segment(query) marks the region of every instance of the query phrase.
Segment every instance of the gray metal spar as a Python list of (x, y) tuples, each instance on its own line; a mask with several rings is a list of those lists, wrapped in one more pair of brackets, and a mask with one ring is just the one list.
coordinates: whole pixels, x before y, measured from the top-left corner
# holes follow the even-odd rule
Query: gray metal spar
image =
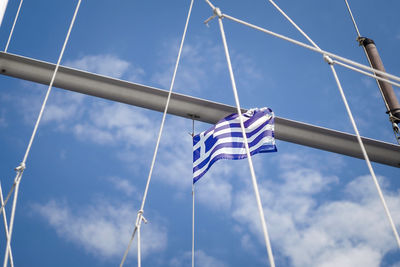
[[(70, 68), (60, 66), (54, 85), (60, 88), (136, 106), (158, 111), (163, 111), (168, 93), (167, 91), (151, 87)], [(363, 158), (359, 145), (354, 135), (305, 123), (289, 120), (284, 118), (276, 117), (275, 124), (275, 137), (280, 140), (354, 157)], [(228, 114), (236, 112), (235, 107), (185, 95), (173, 93), (167, 113), (187, 118), (213, 124)], [(50, 63), (7, 53), (0, 52), (0, 74), (44, 84), (49, 84), (55, 65)], [(362, 138), (371, 161), (396, 167), (400, 167), (400, 146), (367, 138)]]

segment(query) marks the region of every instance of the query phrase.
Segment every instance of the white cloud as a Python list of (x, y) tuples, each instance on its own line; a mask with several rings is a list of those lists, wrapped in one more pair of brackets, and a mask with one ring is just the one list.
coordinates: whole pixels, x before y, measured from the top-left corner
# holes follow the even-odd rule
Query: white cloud
[(126, 73), (129, 68), (131, 64), (128, 62), (117, 57), (113, 55), (109, 55), (88, 55), (83, 57), (79, 59), (66, 61), (64, 65), (74, 68), (112, 77), (116, 78), (120, 78)]
[(207, 173), (207, 177), (203, 177), (203, 179), (198, 181), (196, 188), (196, 199), (201, 203), (207, 206), (212, 209), (229, 211), (231, 207), (232, 203), (232, 186), (228, 179), (229, 173), (233, 174), (233, 169), (229, 167), (229, 165), (218, 162), (220, 163), (218, 167), (214, 166), (214, 168)]
[[(195, 266), (202, 267), (222, 267), (229, 266), (225, 264), (225, 263), (218, 259), (214, 257), (209, 255), (205, 252), (201, 250), (196, 250), (195, 253)], [(184, 252), (180, 257), (176, 257), (171, 260), (170, 262), (170, 266), (177, 267), (190, 266), (191, 262), (191, 252)]]
[(106, 179), (110, 182), (111, 182), (116, 189), (124, 193), (128, 196), (130, 196), (138, 190), (133, 186), (129, 180), (120, 178), (120, 177), (113, 176)]
[(114, 144), (115, 142), (114, 136), (109, 132), (98, 128), (88, 123), (84, 123), (86, 124), (76, 124), (73, 128), (73, 132), (78, 139), (85, 141), (89, 141), (100, 144)]
[(53, 122), (57, 122), (59, 125), (59, 127), (64, 127), (67, 120), (78, 120), (83, 115), (84, 107), (84, 103), (85, 95), (73, 92), (61, 91), (57, 89), (53, 90), (46, 107), (44, 112), (43, 119), (43, 123)]
[(197, 266), (202, 267), (213, 267), (211, 266), (219, 267), (228, 266), (221, 261), (215, 258), (208, 255), (204, 252), (200, 250), (198, 251), (196, 251), (195, 257), (197, 265)]
[[(43, 117), (43, 122), (57, 122), (57, 129), (64, 129), (67, 123), (75, 124), (79, 120), (87, 113), (92, 114), (99, 110), (92, 111), (97, 108), (87, 101), (85, 95), (77, 93), (65, 91), (59, 91), (55, 87), (51, 93)], [(130, 63), (113, 55), (89, 55), (77, 60), (69, 60), (64, 64), (68, 66), (117, 78), (121, 78), (125, 77), (130, 79), (141, 80), (144, 73), (143, 69), (134, 66)], [(24, 107), (20, 110), (24, 113), (25, 120), (31, 124), (35, 121), (44, 97), (44, 93), (47, 87), (42, 85), (33, 85), (30, 83), (24, 83), (24, 86), (36, 89), (40, 89), (28, 96), (18, 98), (19, 103), (18, 105)], [(94, 140), (99, 142), (110, 141), (103, 134), (89, 125), (78, 124), (69, 127), (78, 133), (84, 133), (84, 127), (88, 127), (90, 133), (99, 133), (101, 137)], [(116, 114), (111, 113), (108, 118), (111, 118), (118, 122), (118, 115), (123, 115), (122, 113)], [(125, 108), (120, 108), (119, 111), (123, 112)], [(105, 113), (102, 118), (107, 118)], [(129, 129), (125, 128), (125, 131)]]
[[(75, 212), (70, 208), (66, 202), (60, 202), (52, 200), (43, 205), (35, 204), (32, 208), (45, 219), (56, 231), (59, 236), (82, 247), (88, 252), (102, 259), (118, 258), (122, 255), (126, 248), (133, 230), (133, 225), (132, 221), (136, 218), (136, 210), (131, 206), (120, 203), (113, 205), (104, 201), (98, 201), (91, 206), (80, 208), (80, 211)], [(152, 222), (142, 226), (142, 257), (147, 257), (148, 255), (162, 251), (166, 248), (167, 242), (167, 232), (165, 228), (153, 220)], [(135, 250), (136, 242), (134, 242), (129, 257), (135, 256)]]
[(126, 147), (134, 146), (137, 147), (142, 147), (154, 142), (156, 133), (156, 126), (154, 121), (153, 121), (141, 111), (123, 104), (115, 103), (98, 103), (91, 106), (91, 109), (87, 111), (90, 119), (83, 123), (76, 124), (73, 129), (76, 136), (80, 139), (101, 144), (113, 144), (118, 142)]
[(241, 246), (249, 252), (255, 251), (255, 245), (253, 241), (251, 236), (248, 234), (243, 234), (241, 238)]
[(124, 78), (131, 81), (136, 82), (141, 82), (145, 75), (145, 71), (140, 67), (133, 64), (114, 55), (106, 54), (100, 54), (98, 55), (89, 55), (85, 56), (80, 59), (66, 61), (65, 65), (70, 67), (111, 77), (120, 79)]
[[(273, 249), (288, 258), (292, 266), (379, 266), (386, 253), (396, 248), (396, 243), (373, 184), (369, 176), (361, 176), (346, 185), (341, 198), (332, 200), (328, 196), (333, 187), (337, 185), (338, 177), (324, 175), (317, 169), (309, 169), (301, 166), (299, 157), (294, 157), (294, 163), (287, 161), (285, 167), (281, 168), (282, 174), (279, 181), (261, 183), (260, 187), (267, 223), (271, 237)], [(244, 232), (249, 231), (256, 236), (260, 246), (264, 245), (260, 226), (258, 213), (252, 190), (249, 187), (235, 195), (233, 217)], [(399, 195), (385, 191), (385, 195), (390, 207), (395, 221), (400, 222), (400, 204)], [(292, 156), (283, 156), (287, 160)]]

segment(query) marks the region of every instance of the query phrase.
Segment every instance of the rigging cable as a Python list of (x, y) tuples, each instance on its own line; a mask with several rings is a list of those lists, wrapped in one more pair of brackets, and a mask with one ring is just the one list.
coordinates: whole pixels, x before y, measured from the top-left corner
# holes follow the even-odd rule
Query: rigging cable
[[(265, 33), (294, 44), (299, 46), (321, 54), (323, 55), (327, 55), (338, 60), (342, 61), (346, 63), (368, 71), (374, 72), (388, 78), (398, 81), (400, 81), (400, 77), (369, 67), (354, 61), (335, 54), (321, 49), (318, 49), (314, 47), (304, 43), (288, 37), (255, 25), (239, 19), (231, 16), (227, 14), (221, 14), (225, 18), (231, 20), (243, 25)], [(378, 79), (378, 77), (374, 77)]]
[(250, 170), (252, 181), (252, 183), (256, 199), (258, 209), (263, 232), (268, 255), (269, 262), (271, 267), (275, 267), (275, 264), (271, 246), (270, 240), (266, 223), (260, 195), (259, 191), (256, 177), (248, 143), (247, 136), (245, 131), (242, 113), (241, 111), (239, 99), (237, 91), (235, 79), (230, 58), (229, 51), (227, 43), (222, 20), (223, 16), (219, 8), (216, 8), (209, 0), (205, 0), (210, 6), (213, 10), (214, 14), (211, 18), (218, 17), (219, 26), (223, 43), (226, 58), (232, 86), (234, 96), (236, 104), (238, 116), (239, 116), (242, 134), (244, 141), (246, 153)]
[[(3, 212), (3, 217), (4, 227), (6, 235), (6, 240), (10, 239), (9, 238), (9, 234), (7, 221), (6, 214), (7, 213)], [(2, 206), (4, 203), (3, 195), (3, 191), (1, 185), (1, 180), (0, 183), (0, 202)], [(11, 245), (9, 251), (10, 263), (11, 267), (15, 266), (14, 265), (13, 259)]]
[[(342, 87), (339, 79), (335, 70), (334, 65), (335, 62), (328, 56), (324, 54), (324, 59), (330, 66), (336, 82), (347, 112), (352, 125), (356, 134), (358, 142), (362, 151), (365, 160), (368, 168), (372, 177), (380, 198), (392, 229), (398, 245), (400, 249), (400, 239), (394, 223), (392, 217), (388, 208), (381, 189), (371, 164), (367, 153), (359, 132), (355, 121), (348, 103)], [(299, 30), (317, 49), (321, 50), (311, 39), (308, 35), (303, 32), (288, 16), (288, 15), (275, 4), (273, 0), (268, 0), (277, 8), (279, 12), (283, 14), (295, 28)]]
[[(48, 88), (43, 102), (35, 125), (23, 159), (19, 166), (15, 169), (17, 173), (15, 178), (14, 183), (8, 195), (6, 201), (14, 189), (14, 195), (10, 220), (9, 231), (9, 237), (7, 240), (6, 250), (5, 254), (3, 267), (7, 267), (10, 244), (12, 236), (13, 226), (17, 200), (20, 182), (22, 178), (23, 173), (26, 167), (26, 162), (34, 139), (39, 125), (50, 93), (58, 70), (67, 44), (79, 9), (82, 0), (78, 0), (78, 2), (71, 22), (60, 54), (54, 71)], [(4, 210), (5, 201), (0, 212)]]
[[(123, 257), (121, 261), (120, 266), (121, 267), (123, 266), (129, 251), (136, 232), (138, 232), (138, 253), (140, 253), (140, 242), (139, 238), (140, 232), (139, 234), (141, 223), (146, 220), (143, 216), (145, 203), (152, 175), (153, 170), (155, 163), (161, 138), (170, 101), (173, 87), (175, 82), (176, 75), (179, 64), (185, 38), (193, 6), (194, 0), (191, 1), (183, 33), (178, 54), (173, 74), (170, 86), (166, 103), (161, 123), (156, 144), (151, 164), (144, 193), (140, 209), (137, 214), (137, 217), (134, 229), (130, 240), (127, 248), (124, 253)], [(140, 255), (138, 255), (138, 267), (140, 267)]]
[[(389, 115), (389, 119), (392, 124), (392, 127), (396, 141), (400, 146), (400, 132), (399, 127), (395, 122), (396, 120), (400, 120), (400, 118), (399, 118), (393, 114), (384, 94), (381, 84), (376, 80), (375, 80), (377, 84), (379, 89), (386, 108)], [(357, 40), (362, 47), (366, 57), (371, 67), (373, 67), (373, 65), (370, 58), (368, 54), (365, 46), (361, 43), (363, 38), (362, 38), (356, 22), (352, 12), (349, 4), (347, 0), (345, 0), (345, 3), (350, 16), (357, 34)]]
[(21, 0), (15, 17), (12, 28), (10, 32), (6, 46), (4, 52), (7, 52), (9, 46), (14, 30), (17, 20), (19, 16), (20, 11), (23, 1), (24, 0)]
[[(23, 1), (24, 0), (21, 0), (15, 17), (14, 20), (13, 25), (11, 30), (5, 47), (4, 52), (7, 52), (13, 33), (17, 20), (19, 16), (20, 11)], [(8, 200), (12, 193), (14, 189), (14, 187), (13, 186), (6, 198), (6, 201), (3, 200), (3, 197), (1, 185), (0, 184), (1, 196), (1, 206), (0, 213), (3, 212), (3, 209)], [(9, 235), (8, 231), (7, 220), (5, 219), (6, 217), (5, 211), (4, 211), (3, 215), (5, 226), (5, 228), (7, 239), (9, 238), (8, 235)], [(11, 250), (11, 246), (10, 249), (10, 263), (12, 267), (13, 267), (13, 259)]]

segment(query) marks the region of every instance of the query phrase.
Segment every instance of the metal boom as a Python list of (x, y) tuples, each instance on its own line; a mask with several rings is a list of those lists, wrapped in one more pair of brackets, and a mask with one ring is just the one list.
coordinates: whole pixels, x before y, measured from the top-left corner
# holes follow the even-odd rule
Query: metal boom
[[(151, 87), (104, 76), (66, 67), (60, 66), (55, 81), (54, 86), (64, 89), (98, 97), (158, 111), (163, 111), (168, 93), (167, 91)], [(354, 157), (363, 158), (359, 145), (355, 136), (351, 134), (278, 117), (275, 118), (275, 137), (280, 140)], [(235, 107), (185, 95), (173, 93), (168, 111), (171, 114), (213, 124), (227, 115), (236, 112)], [(55, 65), (50, 63), (7, 53), (0, 52), (0, 73), (6, 75), (43, 84), (49, 84)], [(369, 156), (372, 161), (400, 168), (400, 146), (363, 137), (363, 141)]]

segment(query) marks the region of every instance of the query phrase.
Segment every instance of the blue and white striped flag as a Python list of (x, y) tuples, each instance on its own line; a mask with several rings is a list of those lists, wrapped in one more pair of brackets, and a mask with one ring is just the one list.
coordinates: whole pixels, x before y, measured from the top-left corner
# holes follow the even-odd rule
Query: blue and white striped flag
[[(247, 158), (244, 141), (242, 133), (238, 114), (231, 114), (220, 121), (211, 128), (193, 137), (193, 183), (200, 179), (217, 160), (224, 159), (234, 159), (232, 160)], [(274, 114), (271, 109), (266, 108), (248, 110), (246, 113), (242, 114), (243, 119), (251, 155), (268, 152), (276, 152), (277, 150), (275, 143), (274, 132)]]

